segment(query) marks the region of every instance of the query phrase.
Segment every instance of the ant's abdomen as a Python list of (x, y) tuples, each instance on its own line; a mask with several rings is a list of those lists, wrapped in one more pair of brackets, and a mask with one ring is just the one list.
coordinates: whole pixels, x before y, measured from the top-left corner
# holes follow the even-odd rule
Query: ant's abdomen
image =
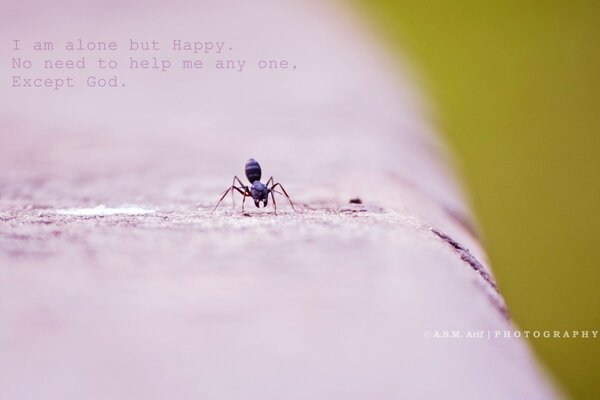
[(256, 181), (260, 181), (261, 177), (261, 168), (257, 161), (253, 159), (249, 159), (246, 164), (245, 167), (245, 172), (246, 176), (250, 183), (254, 183)]

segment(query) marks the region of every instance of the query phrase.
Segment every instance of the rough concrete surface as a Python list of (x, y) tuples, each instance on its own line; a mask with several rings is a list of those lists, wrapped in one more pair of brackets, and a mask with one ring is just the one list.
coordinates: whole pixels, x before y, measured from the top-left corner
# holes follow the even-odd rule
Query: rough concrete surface
[[(221, 37), (245, 55), (282, 54), (298, 65), (294, 72), (247, 71), (240, 75), (206, 71), (197, 76), (177, 71), (159, 79), (151, 73), (127, 74), (128, 86), (117, 93), (79, 88), (64, 92), (3, 90), (0, 106), (0, 399), (350, 399), (449, 398), (548, 399), (557, 395), (522, 339), (437, 339), (426, 336), (437, 330), (515, 330), (491, 272), (474, 223), (453, 173), (453, 168), (406, 73), (396, 64), (340, 5), (311, 1), (262, 1), (252, 2), (173, 3), (169, 7), (156, 1), (141, 9), (132, 2), (109, 2), (98, 8), (61, 1), (53, 8), (2, 5), (10, 13), (0, 26), (3, 38), (18, 33), (25, 41), (52, 32), (61, 39), (72, 36), (126, 38), (133, 35), (188, 38)], [(247, 202), (245, 215), (227, 198), (214, 214), (211, 208), (251, 156), (259, 161), (267, 178), (273, 174), (302, 208), (294, 213), (279, 196), (278, 215)]]

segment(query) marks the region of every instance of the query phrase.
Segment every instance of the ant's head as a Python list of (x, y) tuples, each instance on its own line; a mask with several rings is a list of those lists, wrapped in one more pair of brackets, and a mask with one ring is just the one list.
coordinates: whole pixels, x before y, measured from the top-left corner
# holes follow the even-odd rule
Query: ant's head
[(253, 159), (249, 159), (246, 164), (245, 167), (245, 173), (248, 180), (252, 185), (255, 181), (260, 181), (262, 173), (261, 168), (257, 161)]
[(260, 207), (260, 202), (263, 202), (263, 207), (267, 207), (268, 201), (268, 196), (271, 190), (265, 185), (257, 180), (252, 185), (250, 188), (250, 191), (256, 207)]

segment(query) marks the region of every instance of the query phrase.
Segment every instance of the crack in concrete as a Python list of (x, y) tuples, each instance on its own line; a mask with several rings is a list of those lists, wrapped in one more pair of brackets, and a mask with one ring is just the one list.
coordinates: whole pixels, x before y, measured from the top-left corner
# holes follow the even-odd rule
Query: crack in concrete
[(494, 296), (490, 294), (489, 297), (494, 305), (506, 319), (510, 319), (510, 315), (508, 309), (501, 296), (500, 292), (494, 279), (490, 273), (485, 268), (470, 252), (470, 251), (451, 237), (444, 233), (434, 228), (429, 229), (437, 236), (453, 247), (456, 252), (460, 255), (461, 259), (465, 262), (483, 278), (488, 285), (492, 288), (496, 295)]

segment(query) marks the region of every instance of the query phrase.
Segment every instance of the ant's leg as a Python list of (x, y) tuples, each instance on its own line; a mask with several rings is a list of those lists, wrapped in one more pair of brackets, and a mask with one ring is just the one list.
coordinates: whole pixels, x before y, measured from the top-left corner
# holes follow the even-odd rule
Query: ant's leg
[(216, 211), (217, 208), (224, 198), (229, 192), (233, 190), (233, 186), (231, 186), (225, 191), (214, 208), (212, 212)]
[[(275, 215), (276, 213), (276, 204), (275, 197), (272, 190), (270, 194), (271, 194), (274, 210)], [(269, 185), (274, 183), (274, 177), (273, 179), (272, 175), (266, 183), (267, 188)]]
[[(239, 187), (241, 188), (245, 188), (246, 190), (246, 187), (240, 180), (237, 176), (234, 176), (232, 183), (232, 187), (234, 187), (236, 183), (236, 180), (238, 184), (239, 182)], [(232, 204), (234, 208), (235, 206), (234, 195), (233, 191), (231, 192), (232, 196)]]
[[(252, 197), (252, 195), (248, 187), (247, 186), (243, 186), (245, 190), (244, 194), (243, 195), (242, 212), (243, 214), (244, 210), (244, 206), (246, 197)], [(239, 179), (238, 180), (239, 182)]]
[(273, 191), (271, 191), (270, 194), (271, 194), (274, 210), (274, 214), (277, 214), (277, 209), (275, 197)]
[[(231, 190), (232, 207), (233, 208), (235, 208), (235, 205), (234, 192), (235, 191)], [(234, 187), (235, 185), (235, 176), (234, 176), (231, 187)]]
[(236, 176), (234, 176), (234, 185), (235, 183), (236, 179), (239, 184), (241, 186), (239, 187), (246, 188), (246, 185)]
[(294, 204), (286, 191), (283, 186), (279, 183), (275, 183), (270, 189), (273, 190), (278, 186), (282, 189), (284, 195), (288, 200), (294, 211), (297, 211), (294, 205)]
[[(283, 193), (277, 190), (273, 190), (271, 191), (282, 196), (286, 196)], [(298, 206), (298, 204), (294, 204), (294, 206)]]
[(234, 189), (244, 196), (246, 196), (247, 188), (246, 191), (243, 191), (239, 188), (235, 186), (232, 186), (226, 190), (223, 194), (218, 202), (212, 212), (214, 212), (225, 197), (231, 190), (233, 196), (233, 191)]

